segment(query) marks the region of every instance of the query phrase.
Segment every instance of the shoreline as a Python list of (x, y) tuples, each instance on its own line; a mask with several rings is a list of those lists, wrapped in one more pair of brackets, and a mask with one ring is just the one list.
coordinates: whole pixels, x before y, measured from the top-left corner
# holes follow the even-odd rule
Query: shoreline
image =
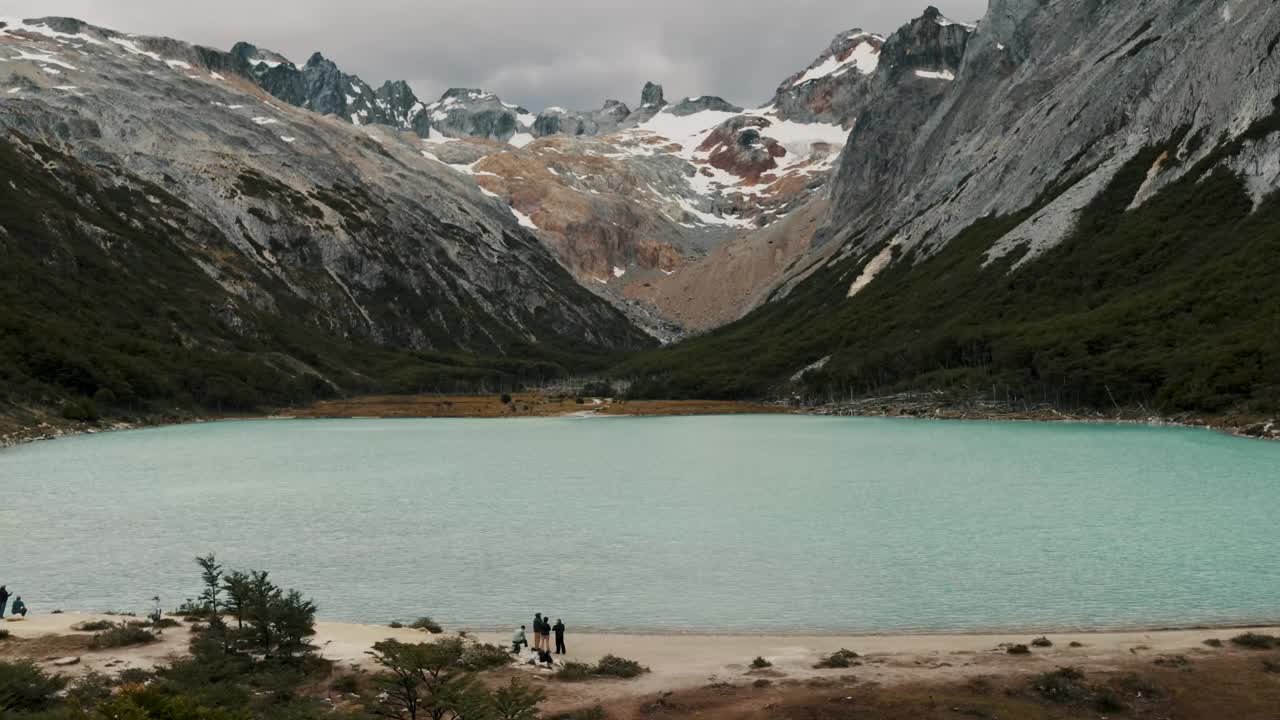
[[(750, 686), (762, 677), (802, 683), (826, 681), (856, 672), (859, 681), (891, 686), (941, 682), (961, 682), (976, 677), (1019, 677), (1065, 665), (1105, 671), (1124, 664), (1157, 664), (1165, 658), (1188, 657), (1196, 661), (1254, 656), (1229, 641), (1240, 633), (1261, 631), (1280, 635), (1280, 626), (1230, 626), (1137, 631), (1011, 632), (950, 634), (714, 634), (595, 633), (575, 631), (572, 626), (566, 636), (569, 654), (558, 659), (592, 663), (609, 653), (639, 662), (651, 671), (633, 679), (566, 683), (553, 680), (551, 672), (527, 665), (525, 651), (494, 677), (501, 683), (508, 677), (523, 677), (546, 688), (552, 709), (621, 701), (650, 694), (715, 686)], [(94, 651), (88, 646), (91, 633), (75, 632), (70, 626), (83, 620), (104, 618), (119, 621), (119, 616), (66, 613), (57, 615), (33, 615), (21, 621), (0, 623), (15, 638), (0, 644), (0, 658), (29, 657), (53, 670), (73, 676), (97, 671), (115, 675), (128, 668), (152, 669), (188, 652), (189, 623), (165, 631), (155, 643)], [(478, 632), (450, 627), (443, 635), (381, 625), (317, 621), (313, 643), (320, 654), (344, 672), (363, 672), (375, 669), (367, 650), (385, 638), (415, 643), (460, 636), (509, 648), (511, 632)], [(858, 654), (850, 667), (815, 668), (823, 658), (846, 648)], [(759, 655), (772, 663), (766, 670), (751, 669), (750, 662)], [(75, 656), (76, 662), (66, 667), (54, 667), (55, 660)], [(1033, 638), (1048, 637), (1050, 647), (1033, 646)], [(1012, 645), (1029, 645), (1026, 653), (1009, 653)], [(1205, 644), (1211, 639), (1220, 640), (1222, 646)]]
[[(1201, 429), (1245, 439), (1280, 441), (1280, 419), (1246, 415), (1202, 416), (1190, 415), (1162, 416), (1131, 409), (1113, 414), (1065, 412), (1047, 405), (1021, 410), (996, 403), (948, 400), (933, 393), (909, 393), (898, 395), (810, 405), (789, 405), (782, 401), (615, 400), (598, 398), (596, 404), (570, 405), (561, 400), (547, 412), (515, 412), (500, 415), (486, 411), (468, 412), (468, 402), (484, 408), (493, 404), (494, 395), (462, 395), (363, 396), (346, 400), (325, 401), (302, 408), (279, 409), (259, 414), (185, 417), (158, 416), (129, 421), (104, 421), (92, 424), (69, 421), (57, 424), (45, 422), (0, 435), (0, 450), (38, 442), (91, 434), (228, 421), (268, 420), (383, 419), (480, 419), (654, 417), (705, 417), (765, 414), (915, 420), (1081, 424), (1168, 428)], [(538, 392), (517, 395), (516, 406), (522, 398), (542, 398)], [(450, 408), (450, 412), (438, 412), (441, 406)], [(426, 412), (428, 405), (437, 412)]]

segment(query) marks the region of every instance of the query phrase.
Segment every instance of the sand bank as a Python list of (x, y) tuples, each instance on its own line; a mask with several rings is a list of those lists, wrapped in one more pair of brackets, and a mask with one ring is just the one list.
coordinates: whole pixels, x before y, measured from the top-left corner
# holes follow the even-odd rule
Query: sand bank
[[(1031, 655), (1008, 655), (1003, 645), (1030, 642), (1031, 634), (877, 635), (646, 635), (593, 633), (567, 634), (568, 659), (592, 662), (609, 653), (636, 660), (653, 671), (635, 680), (594, 682), (583, 685), (558, 684), (557, 704), (604, 700), (666, 690), (697, 687), (713, 682), (745, 683), (761, 677), (804, 679), (851, 674), (883, 684), (1039, 672), (1066, 664), (1106, 670), (1147, 657), (1153, 660), (1162, 655), (1207, 656), (1235, 652), (1230, 646), (1218, 650), (1203, 644), (1209, 638), (1229, 639), (1245, 629), (1203, 629), (1049, 634), (1053, 647), (1033, 649)], [(69, 673), (116, 672), (128, 667), (149, 668), (185, 653), (190, 632), (185, 626), (166, 630), (160, 642), (143, 646), (96, 651), (88, 650), (89, 633), (76, 633), (71, 626), (103, 615), (67, 614), (33, 616), (24, 621), (2, 623), (14, 638), (0, 643), (0, 657), (30, 657), (49, 666), (57, 658), (77, 656), (81, 662), (64, 670)], [(343, 666), (371, 668), (367, 652), (375, 642), (388, 638), (420, 643), (435, 637), (416, 630), (346, 623), (319, 622), (314, 642), (323, 656)], [(821, 670), (812, 667), (819, 659), (845, 647), (861, 655), (850, 669)], [(477, 633), (471, 636), (486, 642), (507, 644), (509, 634)], [(758, 655), (774, 664), (767, 671), (752, 671), (747, 664)], [(512, 670), (545, 679), (549, 674), (518, 663)], [(1280, 635), (1280, 627), (1253, 629), (1258, 632)]]

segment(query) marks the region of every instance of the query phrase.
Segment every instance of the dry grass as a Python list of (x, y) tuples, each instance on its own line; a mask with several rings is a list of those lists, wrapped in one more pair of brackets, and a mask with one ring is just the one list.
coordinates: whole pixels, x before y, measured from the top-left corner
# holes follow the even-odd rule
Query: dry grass
[[(1182, 720), (1276, 720), (1280, 701), (1280, 681), (1259, 664), (1256, 655), (1240, 653), (1198, 661), (1195, 671), (1156, 667), (1138, 661), (1107, 670), (1086, 670), (1081, 681), (1094, 689), (1086, 703), (1064, 703), (1037, 692), (1032, 678), (1017, 673), (960, 681), (884, 685), (862, 682), (855, 675), (824, 682), (781, 681), (765, 686), (741, 685), (728, 688), (720, 686), (617, 701), (605, 706), (612, 720), (638, 720), (660, 716), (664, 720), (775, 720), (782, 717), (797, 720), (955, 720), (959, 718), (998, 718), (1022, 720), (1095, 720), (1100, 717), (1175, 718)], [(1121, 711), (1100, 711), (1097, 702), (1103, 692), (1126, 708)]]

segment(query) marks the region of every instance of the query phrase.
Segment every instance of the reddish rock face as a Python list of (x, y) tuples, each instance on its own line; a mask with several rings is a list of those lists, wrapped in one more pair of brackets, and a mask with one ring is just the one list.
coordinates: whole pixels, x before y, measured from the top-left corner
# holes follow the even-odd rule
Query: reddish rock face
[(709, 152), (708, 160), (709, 164), (743, 179), (746, 185), (757, 185), (765, 174), (778, 168), (777, 159), (786, 155), (786, 150), (779, 143), (761, 133), (761, 129), (769, 127), (771, 121), (762, 117), (736, 117), (718, 126), (699, 147), (700, 151)]

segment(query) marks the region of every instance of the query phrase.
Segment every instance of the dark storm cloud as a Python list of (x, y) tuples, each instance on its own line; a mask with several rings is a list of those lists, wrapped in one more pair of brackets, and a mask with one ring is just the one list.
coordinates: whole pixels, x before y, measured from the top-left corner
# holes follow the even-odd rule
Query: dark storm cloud
[[(374, 85), (388, 79), (407, 79), (422, 98), (433, 99), (450, 86), (480, 87), (535, 110), (552, 104), (581, 109), (598, 107), (606, 97), (634, 104), (646, 79), (664, 84), (668, 97), (714, 94), (746, 106), (767, 100), (778, 83), (813, 60), (836, 33), (855, 27), (887, 34), (923, 11), (928, 2), (889, 0), (539, 0), (518, 3), (489, 0), (223, 0), (213, 4), (165, 0), (7, 0), (0, 8), (8, 16), (68, 15), (127, 32), (168, 36), (225, 49), (240, 39), (279, 51), (300, 64), (316, 49)], [(946, 0), (936, 3), (946, 15), (958, 20), (973, 21), (984, 13), (987, 0)]]

